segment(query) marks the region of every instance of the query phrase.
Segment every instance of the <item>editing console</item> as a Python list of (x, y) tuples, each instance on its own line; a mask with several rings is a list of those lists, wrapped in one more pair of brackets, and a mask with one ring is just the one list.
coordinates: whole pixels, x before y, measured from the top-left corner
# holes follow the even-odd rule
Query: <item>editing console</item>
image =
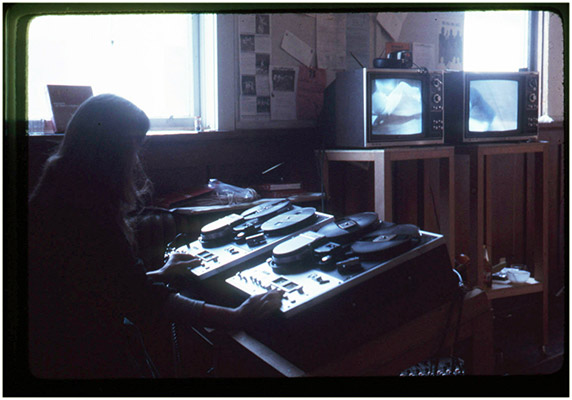
[[(278, 245), (272, 251), (272, 255), (265, 262), (248, 269), (241, 270), (226, 279), (226, 283), (247, 295), (259, 294), (271, 290), (283, 291), (283, 300), (280, 310), (283, 316), (288, 318), (362, 283), (425, 255), (429, 257), (432, 250), (445, 245), (442, 235), (426, 232), (413, 225), (407, 224), (400, 225), (379, 220), (376, 213), (366, 212), (329, 222), (316, 231), (309, 231), (298, 234)], [(446, 267), (449, 259), (445, 259), (442, 264)]]
[(166, 256), (175, 253), (184, 253), (193, 255), (201, 260), (202, 264), (189, 270), (192, 279), (204, 280), (213, 277), (242, 265), (247, 261), (270, 252), (277, 245), (303, 232), (314, 231), (333, 220), (333, 216), (318, 212), (313, 207), (301, 207), (293, 205), (287, 200), (279, 199), (270, 201), (248, 209), (240, 214), (231, 214), (203, 226), (198, 239), (186, 244), (169, 246), (166, 252)]
[(458, 297), (461, 281), (452, 267), (443, 235), (424, 231), (412, 224), (398, 224), (381, 220), (375, 212), (363, 212), (339, 218), (317, 212), (313, 208), (295, 207), (284, 201), (276, 200), (236, 215), (231, 215), (204, 226), (198, 240), (171, 250), (189, 252), (202, 260), (202, 264), (191, 270), (194, 283), (191, 294), (199, 293), (205, 301), (235, 308), (250, 296), (276, 290), (283, 292), (280, 309), (263, 319), (245, 327), (243, 334), (280, 355), (303, 370), (311, 371), (333, 362), (348, 352)]

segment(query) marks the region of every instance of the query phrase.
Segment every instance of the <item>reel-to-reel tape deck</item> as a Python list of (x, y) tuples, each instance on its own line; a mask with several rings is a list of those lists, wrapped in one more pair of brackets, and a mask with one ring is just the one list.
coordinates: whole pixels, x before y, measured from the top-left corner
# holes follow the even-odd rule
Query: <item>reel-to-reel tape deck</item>
[(376, 212), (363, 212), (340, 218), (318, 212), (314, 208), (293, 206), (288, 200), (273, 200), (249, 209), (240, 214), (230, 214), (204, 226), (198, 238), (190, 243), (169, 247), (165, 256), (175, 252), (192, 254), (201, 260), (201, 265), (189, 269), (188, 277), (195, 282), (204, 282), (211, 300), (247, 297), (273, 290), (283, 291), (283, 297), (279, 315), (289, 318), (363, 283), (375, 280), (396, 279), (395, 284), (384, 282), (387, 294), (401, 285), (414, 286), (430, 281), (450, 282), (453, 273), (443, 235), (420, 230), (416, 225), (398, 224), (380, 220)]
[(168, 246), (166, 253), (167, 258), (171, 253), (185, 253), (193, 255), (201, 260), (201, 265), (189, 269), (189, 277), (200, 280), (204, 280), (218, 275), (257, 257), (269, 252), (277, 245), (300, 233), (318, 229), (323, 225), (333, 220), (333, 216), (318, 212), (313, 207), (301, 207), (292, 205), (290, 201), (282, 199), (277, 199), (260, 204), (247, 210), (240, 214), (231, 214), (210, 223), (202, 227), (198, 239), (186, 244)]
[(272, 255), (264, 262), (254, 267), (240, 271), (225, 280), (228, 284), (248, 295), (263, 293), (270, 290), (278, 290), (283, 292), (283, 299), (280, 311), (286, 317), (292, 316), (337, 294), (342, 292), (444, 244), (442, 235), (422, 231), (416, 226), (407, 224), (399, 225), (379, 220), (376, 213), (367, 212), (353, 215), (328, 223), (315, 232), (311, 231), (299, 234), (276, 246), (272, 251)]
[(456, 298), (461, 281), (452, 267), (443, 235), (420, 230), (417, 226), (381, 221), (375, 212), (363, 212), (340, 218), (318, 212), (311, 208), (294, 206), (283, 200), (273, 200), (239, 214), (232, 214), (204, 226), (199, 237), (191, 243), (171, 248), (166, 252), (187, 252), (201, 259), (201, 265), (189, 270), (191, 296), (199, 294), (202, 299), (211, 303), (232, 307), (240, 305), (247, 297), (275, 290), (283, 292), (280, 309), (266, 318), (244, 328), (244, 333), (305, 370), (313, 370), (332, 361), (347, 349), (354, 348)]

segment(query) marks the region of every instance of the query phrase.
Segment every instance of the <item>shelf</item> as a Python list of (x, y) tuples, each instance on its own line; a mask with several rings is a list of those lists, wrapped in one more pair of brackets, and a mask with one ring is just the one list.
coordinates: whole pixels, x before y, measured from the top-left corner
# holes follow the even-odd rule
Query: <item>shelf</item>
[(515, 284), (508, 282), (493, 281), (492, 288), (487, 288), (485, 291), (487, 295), (490, 300), (491, 300), (534, 293), (538, 293), (543, 292), (544, 288), (543, 284), (533, 278), (529, 278), (526, 283), (519, 284)]

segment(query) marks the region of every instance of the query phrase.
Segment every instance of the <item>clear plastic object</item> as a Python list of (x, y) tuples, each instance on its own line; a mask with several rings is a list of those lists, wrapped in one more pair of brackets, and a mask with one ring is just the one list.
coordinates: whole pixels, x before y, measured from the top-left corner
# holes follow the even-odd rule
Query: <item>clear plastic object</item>
[(221, 182), (217, 179), (209, 179), (208, 188), (212, 188), (221, 204), (226, 204), (230, 205), (235, 204), (251, 202), (259, 198), (258, 192), (251, 188), (242, 188)]

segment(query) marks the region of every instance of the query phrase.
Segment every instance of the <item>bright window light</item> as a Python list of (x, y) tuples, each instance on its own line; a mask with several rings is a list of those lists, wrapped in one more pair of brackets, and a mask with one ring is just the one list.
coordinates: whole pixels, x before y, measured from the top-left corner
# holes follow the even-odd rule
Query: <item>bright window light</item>
[[(94, 94), (111, 93), (127, 98), (145, 111), (152, 121), (152, 127), (193, 128), (194, 116), (202, 116), (203, 125), (216, 129), (212, 98), (208, 105), (206, 99), (200, 100), (200, 92), (217, 92), (214, 88), (200, 88), (201, 76), (199, 65), (199, 54), (207, 52), (206, 57), (214, 58), (212, 46), (201, 49), (201, 43), (214, 41), (214, 16), (184, 14), (134, 14), (130, 15), (86, 15), (44, 16), (34, 19), (30, 25), (28, 49), (28, 120), (51, 119), (51, 110), (46, 86), (50, 84), (91, 86)], [(211, 86), (216, 84), (216, 80), (208, 79)], [(201, 26), (209, 28), (207, 34)]]
[(473, 11), (465, 12), (464, 29), (464, 44), (463, 69), (469, 71), (511, 72), (528, 67), (528, 11)]

